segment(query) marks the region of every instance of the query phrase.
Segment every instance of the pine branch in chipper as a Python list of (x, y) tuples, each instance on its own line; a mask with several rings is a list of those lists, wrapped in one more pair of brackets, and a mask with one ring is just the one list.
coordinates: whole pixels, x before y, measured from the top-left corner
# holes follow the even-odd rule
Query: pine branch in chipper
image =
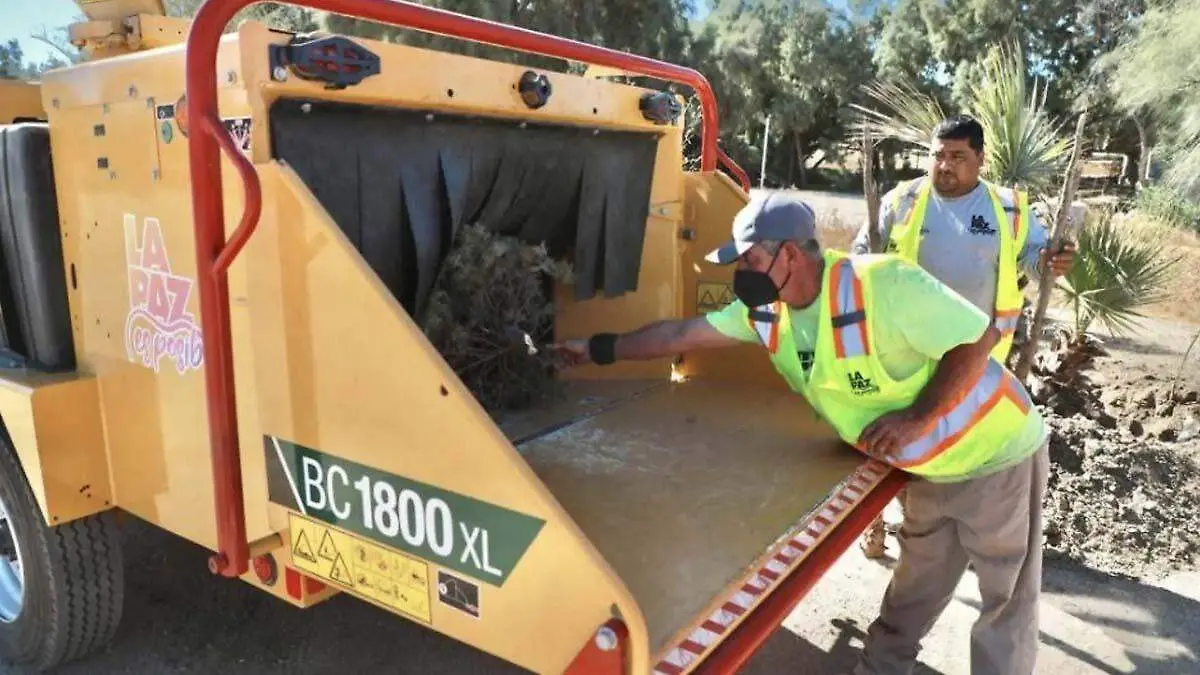
[(555, 370), (549, 352), (535, 347), (552, 332), (554, 316), (553, 283), (571, 281), (570, 265), (550, 258), (544, 246), (528, 245), (514, 239), (493, 234), (482, 226), (463, 227), (452, 250), (444, 261), (423, 321), (425, 334), (490, 415), (522, 409), (553, 396), (555, 389)]

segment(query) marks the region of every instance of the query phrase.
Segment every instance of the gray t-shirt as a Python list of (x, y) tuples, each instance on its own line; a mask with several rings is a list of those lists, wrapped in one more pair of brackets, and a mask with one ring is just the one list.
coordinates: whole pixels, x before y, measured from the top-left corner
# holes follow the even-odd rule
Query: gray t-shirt
[[(996, 223), (996, 213), (985, 185), (981, 181), (970, 193), (958, 198), (942, 198), (935, 189), (931, 191), (922, 230), (922, 238), (918, 256), (918, 264), (943, 283), (950, 287), (990, 316), (994, 310), (1000, 241), (999, 226), (1011, 227), (1011, 222)], [(1039, 252), (1048, 239), (1046, 230), (1031, 209), (1029, 232), (1018, 259), (1020, 267), (1032, 276), (1036, 276)], [(889, 192), (881, 200), (879, 230), (882, 241), (887, 241), (894, 219), (892, 211), (893, 193)], [(868, 229), (864, 223), (851, 248), (851, 253), (868, 253)], [(905, 212), (911, 212), (911, 205)]]

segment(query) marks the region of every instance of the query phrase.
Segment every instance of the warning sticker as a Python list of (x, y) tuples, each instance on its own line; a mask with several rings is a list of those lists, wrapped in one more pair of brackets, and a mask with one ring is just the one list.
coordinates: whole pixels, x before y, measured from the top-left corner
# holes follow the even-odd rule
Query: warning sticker
[(317, 559), (313, 554), (311, 545), (308, 540), (306, 532), (301, 530), (298, 536), (294, 538), (295, 543), (293, 547), (293, 556), (298, 557), (314, 565), (317, 564)]
[(223, 125), (243, 154), (249, 156), (251, 145), (251, 138), (252, 118), (248, 117), (239, 117), (235, 118), (222, 118)]
[(735, 300), (730, 283), (718, 282), (699, 282), (697, 289), (697, 313), (705, 313), (720, 310)]
[(438, 598), (441, 603), (459, 610), (475, 618), (480, 618), (479, 589), (477, 585), (442, 570), (438, 570)]
[(430, 596), (428, 565), (424, 562), (340, 531), (325, 524), (289, 513), (292, 545), (292, 561), (296, 568), (310, 575), (333, 583), (336, 587), (427, 623), (431, 623)]

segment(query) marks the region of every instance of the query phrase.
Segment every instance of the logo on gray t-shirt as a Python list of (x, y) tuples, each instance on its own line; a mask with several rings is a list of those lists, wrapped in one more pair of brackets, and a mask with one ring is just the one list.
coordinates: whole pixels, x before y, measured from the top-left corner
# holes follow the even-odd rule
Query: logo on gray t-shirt
[(997, 232), (987, 221), (983, 216), (977, 214), (972, 216), (969, 228), (969, 232), (974, 235), (983, 235), (994, 236)]

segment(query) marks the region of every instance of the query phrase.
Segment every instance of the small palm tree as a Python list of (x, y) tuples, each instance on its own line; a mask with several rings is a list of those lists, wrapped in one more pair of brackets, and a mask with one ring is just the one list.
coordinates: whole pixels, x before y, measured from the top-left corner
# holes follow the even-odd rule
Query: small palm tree
[[(1034, 84), (1031, 92), (1027, 89), (1025, 63), (1018, 48), (999, 45), (990, 49), (983, 63), (982, 78), (969, 87), (970, 99), (967, 112), (976, 118), (984, 128), (985, 152), (984, 178), (1003, 185), (1018, 186), (1040, 196), (1053, 189), (1071, 149), (1071, 140), (1062, 134), (1061, 122), (1053, 120), (1045, 110), (1046, 89)], [(946, 116), (937, 100), (908, 83), (874, 82), (864, 87), (872, 106), (853, 105), (861, 116), (855, 125), (854, 134), (861, 136), (864, 125), (878, 138), (892, 138), (912, 146), (928, 149), (934, 126)]]
[(1166, 286), (1173, 268), (1182, 258), (1167, 256), (1162, 238), (1136, 237), (1115, 223), (1111, 212), (1106, 211), (1097, 219), (1091, 219), (1079, 230), (1077, 262), (1068, 274), (1057, 281), (1057, 289), (1071, 310), (1072, 322), (1070, 328), (1056, 330), (1052, 353), (1039, 365), (1042, 372), (1061, 385), (1068, 385), (1087, 369), (1093, 357), (1103, 352), (1087, 332), (1098, 321), (1114, 335), (1123, 336), (1137, 331), (1142, 308), (1164, 300), (1167, 296)]
[(1166, 256), (1166, 245), (1160, 240), (1135, 238), (1117, 227), (1110, 212), (1105, 212), (1101, 217), (1085, 225), (1079, 233), (1077, 262), (1066, 276), (1059, 279), (1058, 287), (1072, 309), (1073, 317), (1072, 338), (1078, 343), (1094, 322), (1098, 321), (1116, 336), (1136, 331), (1138, 319), (1144, 318), (1139, 309), (1166, 299), (1166, 287), (1172, 268), (1183, 258)]

